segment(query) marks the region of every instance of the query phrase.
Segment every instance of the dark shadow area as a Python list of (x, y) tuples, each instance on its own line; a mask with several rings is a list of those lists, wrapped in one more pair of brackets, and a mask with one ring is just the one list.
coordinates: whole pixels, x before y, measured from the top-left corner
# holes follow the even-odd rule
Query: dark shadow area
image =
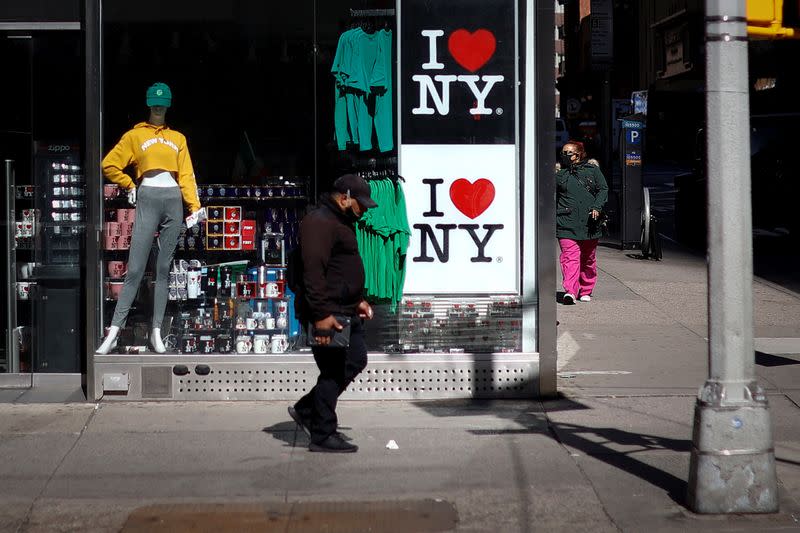
[(778, 462), (795, 466), (799, 466), (800, 468), (800, 462), (787, 459), (783, 459), (779, 457), (776, 456), (775, 458)]
[(755, 363), (761, 366), (770, 367), (792, 365), (800, 364), (800, 361), (795, 360), (788, 358), (761, 352), (756, 350), (755, 355)]
[[(560, 394), (556, 399), (543, 402), (531, 402), (521, 409), (520, 402), (497, 400), (463, 400), (414, 402), (417, 406), (435, 416), (469, 416), (479, 412), (490, 412), (498, 418), (512, 420), (521, 428), (502, 430), (468, 430), (470, 434), (489, 436), (539, 434), (547, 435), (566, 447), (572, 448), (586, 455), (600, 460), (613, 467), (635, 476), (665, 491), (676, 504), (684, 505), (687, 486), (687, 481), (646, 463), (634, 456), (639, 453), (655, 451), (690, 452), (692, 441), (631, 432), (611, 427), (595, 427), (553, 422), (548, 416), (548, 412), (556, 412), (592, 409)], [(614, 448), (620, 446), (633, 447), (633, 449), (622, 451)]]
[(295, 448), (300, 447), (304, 448), (308, 446), (309, 441), (305, 433), (299, 428), (295, 422), (291, 421), (282, 422), (263, 428), (262, 431), (270, 435), (275, 439), (284, 442), (286, 446)]
[(638, 260), (647, 260), (648, 258), (643, 255), (639, 254), (628, 253), (630, 254), (625, 254), (627, 258)]

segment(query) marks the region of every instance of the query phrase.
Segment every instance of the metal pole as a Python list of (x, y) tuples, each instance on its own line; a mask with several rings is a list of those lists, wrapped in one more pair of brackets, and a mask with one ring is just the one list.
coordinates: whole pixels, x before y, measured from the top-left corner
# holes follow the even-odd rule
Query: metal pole
[(14, 331), (17, 327), (16, 256), (15, 220), (15, 173), (13, 160), (5, 160), (5, 170), (7, 189), (6, 194), (7, 250), (9, 255), (6, 274), (7, 297), (6, 338), (6, 358), (8, 366), (8, 373), (20, 373), (19, 351), (15, 345)]
[(97, 390), (95, 386), (94, 352), (97, 347), (97, 339), (103, 335), (103, 296), (101, 286), (103, 266), (100, 256), (100, 243), (103, 211), (101, 166), (103, 93), (102, 86), (102, 0), (84, 0), (83, 5), (84, 51), (85, 70), (84, 101), (85, 127), (84, 136), (84, 171), (86, 179), (85, 273), (84, 282), (85, 291), (84, 310), (85, 329), (84, 350), (86, 354), (85, 383), (87, 399), (89, 402), (102, 398), (102, 390)]
[(765, 513), (779, 510), (772, 432), (767, 397), (755, 380), (754, 365), (752, 283), (752, 221), (751, 217), (748, 66), (745, 0), (706, 0), (706, 28), (708, 227), (709, 376), (696, 401), (688, 492), (688, 506), (698, 513)]

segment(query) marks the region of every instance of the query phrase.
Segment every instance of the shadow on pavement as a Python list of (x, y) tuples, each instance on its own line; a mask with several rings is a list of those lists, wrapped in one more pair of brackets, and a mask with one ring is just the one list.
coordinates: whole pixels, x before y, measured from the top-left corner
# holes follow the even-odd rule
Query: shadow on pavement
[(262, 431), (270, 435), (275, 439), (284, 442), (286, 446), (293, 447), (308, 447), (309, 443), (308, 439), (305, 433), (299, 428), (295, 422), (291, 421), (282, 422), (263, 428)]
[[(653, 466), (637, 458), (635, 454), (655, 451), (690, 452), (692, 441), (626, 431), (611, 427), (595, 427), (556, 422), (550, 419), (547, 413), (556, 412), (593, 409), (583, 404), (562, 396), (554, 400), (542, 402), (534, 401), (521, 410), (519, 402), (505, 402), (501, 400), (460, 400), (415, 402), (417, 406), (436, 416), (470, 416), (477, 412), (490, 412), (500, 418), (511, 420), (521, 427), (512, 429), (486, 430), (466, 430), (473, 435), (511, 435), (540, 434), (549, 436), (566, 448), (571, 448), (639, 478), (665, 491), (674, 502), (684, 507), (687, 481)], [(525, 486), (519, 485), (518, 490), (525, 493)]]
[(792, 365), (800, 364), (800, 361), (795, 360), (788, 358), (757, 351), (755, 353), (755, 363), (758, 365), (768, 367)]

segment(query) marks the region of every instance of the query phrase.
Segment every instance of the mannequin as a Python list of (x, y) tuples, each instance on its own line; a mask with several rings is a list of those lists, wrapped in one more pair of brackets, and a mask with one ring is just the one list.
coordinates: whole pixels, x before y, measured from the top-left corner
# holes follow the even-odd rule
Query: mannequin
[[(152, 322), (149, 340), (154, 351), (161, 354), (166, 351), (161, 334), (161, 330), (168, 294), (168, 280), (170, 266), (180, 233), (184, 203), (191, 214), (189, 218), (195, 220), (201, 208), (193, 169), (185, 138), (182, 134), (166, 126), (165, 115), (173, 97), (168, 86), (162, 83), (156, 83), (147, 90), (146, 102), (150, 110), (149, 118), (124, 134), (118, 143), (103, 159), (103, 172), (105, 177), (128, 191), (128, 201), (136, 207), (136, 215), (129, 253), (127, 272), (108, 333), (96, 354), (106, 354), (116, 347), (119, 331), (125, 325), (129, 311), (143, 277), (155, 233), (158, 232), (158, 257), (156, 263), (156, 281)], [(122, 170), (132, 166), (136, 173), (136, 182)]]

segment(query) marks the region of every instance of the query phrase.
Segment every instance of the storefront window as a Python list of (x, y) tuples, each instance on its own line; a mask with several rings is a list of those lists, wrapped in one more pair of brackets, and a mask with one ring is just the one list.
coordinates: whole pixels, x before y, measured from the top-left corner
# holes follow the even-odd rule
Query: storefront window
[(3, 288), (5, 342), (0, 364), (0, 373), (44, 372), (77, 373), (83, 370), (81, 346), (85, 324), (82, 308), (82, 270), (84, 266), (85, 208), (85, 186), (80, 143), (83, 135), (83, 63), (80, 31), (34, 31), (14, 29), (0, 33), (0, 52), (6, 71), (5, 81), (0, 88), (0, 98), (8, 105), (0, 117), (0, 146), (5, 176), (1, 203), (13, 216), (4, 221), (6, 253), (2, 259), (5, 282)]
[[(284, 6), (242, 1), (233, 6), (214, 2), (193, 2), (190, 7), (154, 5), (152, 10), (117, 0), (104, 1), (104, 153), (112, 149), (124, 133), (148, 116), (144, 90), (156, 81), (170, 86), (173, 97), (166, 124), (186, 136), (207, 221), (179, 233), (169, 274), (166, 311), (161, 330), (169, 354), (275, 354), (307, 352), (302, 325), (294, 317), (293, 295), (286, 285), (286, 258), (297, 244), (299, 220), (338, 175), (356, 171), (368, 180), (381, 206), (392, 206), (358, 224), (358, 237), (367, 272), (367, 295), (378, 315), (368, 329), (367, 342), (371, 351), (451, 353), (520, 351), (521, 307), (519, 295), (518, 212), (515, 142), (513, 20), (506, 11), (495, 13), (497, 34), (507, 36), (492, 67), (506, 78), (495, 90), (506, 106), (480, 122), (467, 112), (474, 103), (464, 91), (452, 90), (452, 107), (463, 106), (470, 122), (451, 116), (426, 125), (398, 112), (399, 90), (420, 92), (409, 73), (398, 81), (396, 2), (379, 0), (355, 7), (350, 3), (300, 1)], [(447, 262), (442, 230), (419, 217), (435, 211), (436, 177), (417, 173), (412, 151), (434, 143), (510, 145), (510, 156), (500, 147), (502, 179), (495, 182), (498, 194), (513, 199), (502, 219), (482, 225), (457, 224), (452, 264), (437, 266), (454, 284), (432, 285), (424, 261)], [(124, 284), (136, 214), (124, 190), (113, 183), (104, 183), (102, 331), (110, 326)], [(158, 297), (155, 272), (158, 250), (151, 250), (144, 278), (120, 335), (116, 353), (148, 353), (154, 302)], [(502, 247), (506, 262), (495, 252), (493, 278), (469, 277), (475, 268), (462, 244), (474, 243), (481, 261)], [(463, 211), (482, 182), (467, 174)], [(421, 54), (428, 54), (429, 42), (418, 38), (421, 27), (411, 29)], [(466, 215), (476, 219), (487, 207), (478, 202)], [(409, 157), (409, 176), (401, 177), (403, 149)], [(370, 57), (368, 69), (353, 57)], [(399, 136), (401, 119), (406, 143)], [(497, 207), (486, 216), (498, 217)]]

